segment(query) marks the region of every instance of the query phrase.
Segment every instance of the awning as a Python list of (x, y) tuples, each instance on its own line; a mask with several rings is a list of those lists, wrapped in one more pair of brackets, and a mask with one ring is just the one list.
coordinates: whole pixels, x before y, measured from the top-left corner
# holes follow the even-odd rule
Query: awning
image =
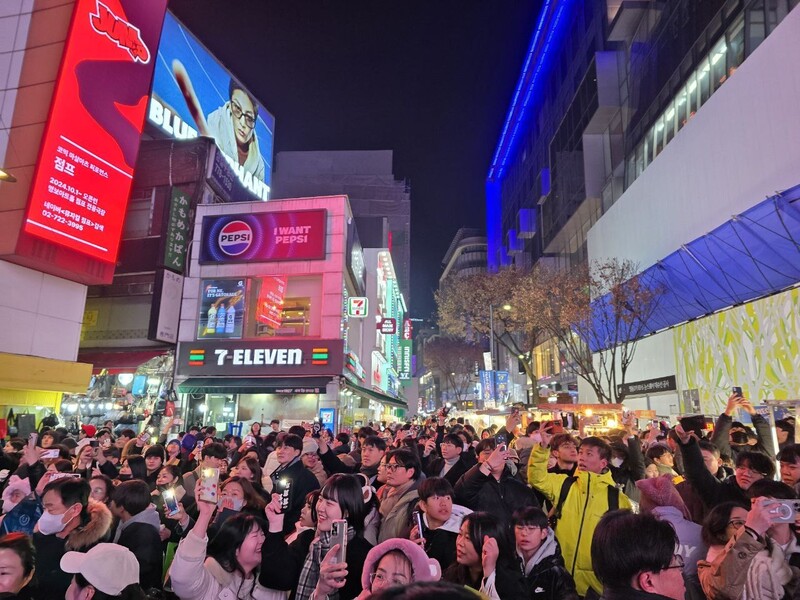
[(354, 394), (366, 397), (382, 403), (388, 404), (399, 408), (408, 409), (407, 403), (401, 399), (395, 398), (385, 394), (359, 386), (358, 386), (348, 381), (345, 383), (345, 387), (350, 389)]
[(84, 352), (79, 352), (78, 358), (80, 362), (93, 364), (92, 374), (99, 374), (104, 368), (112, 375), (123, 373), (134, 373), (143, 364), (156, 357), (162, 356), (171, 350), (171, 347), (155, 347), (151, 349), (136, 349), (122, 352), (98, 349), (88, 349)]
[(313, 378), (233, 378), (215, 377), (205, 378), (197, 377), (187, 379), (178, 385), (178, 391), (182, 393), (201, 394), (220, 394), (224, 393), (253, 394), (317, 394), (325, 392), (327, 384), (333, 379), (329, 377)]
[(86, 392), (91, 374), (91, 365), (80, 362), (74, 362), (14, 354), (0, 353), (0, 389), (47, 391), (77, 393)]
[[(712, 231), (686, 244), (642, 272), (639, 277), (649, 287), (662, 290), (654, 311), (648, 318), (641, 332), (642, 336), (785, 290), (800, 283), (800, 184), (766, 199), (727, 221)], [(609, 318), (612, 297), (608, 294), (592, 302), (592, 306), (597, 334), (591, 345), (594, 352), (607, 348), (618, 336), (613, 327), (614, 319)]]

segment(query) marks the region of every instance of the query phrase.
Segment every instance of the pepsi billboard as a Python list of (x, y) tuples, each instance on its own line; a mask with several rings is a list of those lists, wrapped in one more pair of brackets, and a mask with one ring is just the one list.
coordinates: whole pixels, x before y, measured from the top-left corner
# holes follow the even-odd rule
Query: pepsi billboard
[(246, 262), (260, 262), (325, 259), (326, 255), (326, 232), (327, 210), (307, 210), (219, 216), (207, 216), (203, 218), (199, 262), (203, 264)]

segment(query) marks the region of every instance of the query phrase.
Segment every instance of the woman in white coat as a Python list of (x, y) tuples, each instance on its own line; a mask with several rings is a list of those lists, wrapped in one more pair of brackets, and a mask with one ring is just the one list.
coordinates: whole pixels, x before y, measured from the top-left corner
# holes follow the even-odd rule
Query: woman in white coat
[(207, 531), (216, 508), (214, 504), (198, 500), (197, 507), (199, 515), (195, 524), (179, 545), (170, 568), (171, 588), (180, 600), (286, 600), (288, 592), (269, 589), (258, 584), (258, 569), (261, 563), (261, 548), (265, 540), (264, 521), (251, 515), (239, 514), (226, 520), (209, 544)]

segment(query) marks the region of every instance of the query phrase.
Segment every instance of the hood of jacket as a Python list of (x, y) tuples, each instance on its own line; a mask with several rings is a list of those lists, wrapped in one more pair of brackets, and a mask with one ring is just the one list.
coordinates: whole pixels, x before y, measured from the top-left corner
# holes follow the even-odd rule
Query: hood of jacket
[(159, 515), (154, 505), (152, 503), (143, 511), (131, 517), (128, 521), (119, 523), (115, 537), (115, 542), (118, 541), (123, 531), (130, 526), (136, 523), (148, 524), (155, 528), (156, 532), (160, 531), (161, 524)]
[[(527, 563), (522, 564), (526, 576), (535, 570), (536, 566), (538, 565), (547, 558), (556, 555), (558, 547), (553, 530), (548, 527), (548, 535), (539, 548)], [(521, 562), (524, 561), (522, 554), (517, 552)]]
[(112, 514), (106, 505), (93, 500), (89, 500), (87, 511), (89, 515), (89, 521), (84, 526), (76, 528), (67, 535), (65, 546), (66, 550), (83, 551), (104, 540), (110, 530), (113, 520)]

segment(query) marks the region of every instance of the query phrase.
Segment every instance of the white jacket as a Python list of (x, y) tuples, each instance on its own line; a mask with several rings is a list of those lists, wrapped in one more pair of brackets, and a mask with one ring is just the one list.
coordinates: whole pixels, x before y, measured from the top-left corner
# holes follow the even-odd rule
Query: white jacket
[(207, 538), (200, 538), (190, 531), (179, 544), (169, 571), (173, 591), (182, 600), (235, 600), (239, 598), (258, 600), (287, 600), (289, 591), (281, 591), (265, 588), (252, 578), (244, 580), (239, 572), (230, 573), (224, 570), (214, 558), (206, 558)]

